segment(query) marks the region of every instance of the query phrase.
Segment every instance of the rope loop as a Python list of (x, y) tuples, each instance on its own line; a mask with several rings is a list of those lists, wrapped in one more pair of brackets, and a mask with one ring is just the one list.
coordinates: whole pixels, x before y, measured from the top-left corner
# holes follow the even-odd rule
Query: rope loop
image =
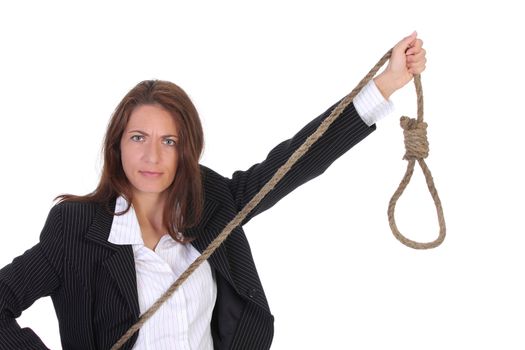
[[(403, 159), (408, 160), (407, 169), (397, 189), (390, 200), (387, 213), (390, 226), (393, 234), (400, 242), (413, 249), (428, 249), (437, 247), (444, 241), (446, 233), (446, 226), (442, 206), (430, 171), (424, 160), (428, 155), (429, 151), (429, 146), (427, 138), (427, 124), (423, 118), (423, 96), (421, 80), (420, 74), (414, 76), (414, 83), (417, 95), (418, 115), (416, 120), (405, 116), (401, 117), (400, 124), (403, 129), (405, 146), (406, 152)], [(395, 208), (398, 200), (401, 196), (409, 183), (417, 160), (423, 172), (430, 193), (434, 201), (440, 230), (437, 238), (433, 241), (423, 243), (411, 240), (404, 236), (399, 230), (395, 221)]]

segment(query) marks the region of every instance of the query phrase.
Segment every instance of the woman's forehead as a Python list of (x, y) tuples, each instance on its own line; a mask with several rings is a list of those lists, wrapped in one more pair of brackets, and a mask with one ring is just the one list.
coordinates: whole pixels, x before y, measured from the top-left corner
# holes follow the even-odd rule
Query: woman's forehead
[(139, 128), (144, 128), (157, 131), (162, 130), (174, 132), (178, 130), (175, 119), (169, 111), (160, 106), (154, 105), (140, 105), (133, 110), (128, 121), (127, 129)]

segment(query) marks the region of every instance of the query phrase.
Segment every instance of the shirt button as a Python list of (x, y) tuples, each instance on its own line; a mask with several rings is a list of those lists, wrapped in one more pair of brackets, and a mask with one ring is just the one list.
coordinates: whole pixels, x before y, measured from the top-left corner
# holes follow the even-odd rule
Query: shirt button
[(259, 290), (256, 288), (252, 288), (248, 290), (248, 297), (252, 299), (254, 299), (259, 294)]

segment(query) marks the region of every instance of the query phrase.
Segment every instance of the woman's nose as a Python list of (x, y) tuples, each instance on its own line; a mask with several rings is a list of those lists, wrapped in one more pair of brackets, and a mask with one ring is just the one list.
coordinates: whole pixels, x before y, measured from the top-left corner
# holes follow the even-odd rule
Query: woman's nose
[(160, 158), (160, 145), (154, 142), (147, 142), (146, 145), (145, 153), (144, 157), (146, 161), (153, 163), (158, 163)]

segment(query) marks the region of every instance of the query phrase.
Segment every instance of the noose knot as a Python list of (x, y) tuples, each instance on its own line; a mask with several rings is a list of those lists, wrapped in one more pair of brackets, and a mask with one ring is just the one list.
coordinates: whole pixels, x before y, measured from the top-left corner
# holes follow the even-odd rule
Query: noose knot
[(427, 122), (419, 122), (415, 119), (404, 116), (400, 120), (401, 128), (403, 128), (405, 148), (406, 152), (403, 158), (405, 160), (413, 160), (422, 159), (428, 157), (429, 149), (429, 145), (427, 137)]

